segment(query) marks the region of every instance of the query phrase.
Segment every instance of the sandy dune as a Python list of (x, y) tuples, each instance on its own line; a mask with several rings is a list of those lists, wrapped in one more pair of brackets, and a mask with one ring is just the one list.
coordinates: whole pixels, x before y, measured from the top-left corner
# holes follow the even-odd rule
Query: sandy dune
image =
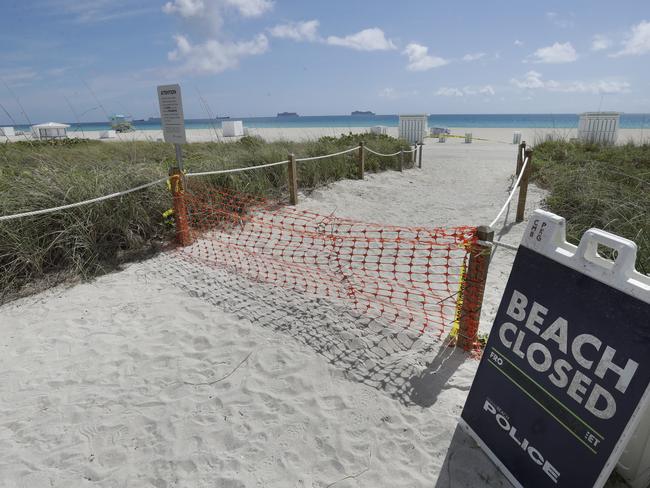
[[(478, 363), (460, 351), (418, 339), (385, 323), (358, 316), (344, 306), (272, 286), (252, 283), (228, 272), (198, 266), (168, 253), (70, 289), (59, 288), (3, 306), (0, 310), (0, 378), (0, 486), (39, 487), (398, 487), (505, 487), (510, 486), (479, 448), (457, 428), (457, 420)], [(423, 169), (368, 175), (365, 181), (344, 181), (302, 197), (299, 206), (363, 220), (403, 225), (447, 226), (488, 224), (504, 201), (514, 166), (515, 148), (510, 145), (482, 142), (469, 145), (454, 143), (426, 145)], [(482, 327), (489, 330), (514, 254), (500, 249), (492, 261)], [(517, 244), (525, 224), (514, 224), (512, 212), (496, 238)], [(544, 196), (534, 186), (529, 192), (529, 212)]]

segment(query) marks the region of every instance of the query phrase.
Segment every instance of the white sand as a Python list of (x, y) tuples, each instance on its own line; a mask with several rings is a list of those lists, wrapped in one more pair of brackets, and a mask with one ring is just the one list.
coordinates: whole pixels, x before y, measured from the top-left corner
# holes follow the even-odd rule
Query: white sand
[[(330, 487), (506, 487), (510, 485), (480, 449), (456, 425), (478, 362), (459, 351), (417, 341), (385, 324), (357, 318), (339, 306), (274, 287), (252, 283), (223, 271), (212, 271), (185, 263), (172, 255), (163, 255), (85, 284), (66, 289), (59, 288), (0, 307), (0, 454), (0, 485), (23, 487)], [(515, 147), (491, 143), (459, 144), (427, 144), (423, 169), (368, 175), (365, 181), (342, 181), (302, 199), (299, 206), (370, 221), (397, 224), (439, 226), (489, 223), (504, 201), (514, 167)], [(482, 328), (489, 330), (514, 254), (500, 249), (491, 264)], [(525, 224), (513, 224), (512, 211), (498, 239), (517, 244)], [(544, 194), (533, 186), (529, 192), (529, 212)]]
[[(502, 128), (451, 128), (451, 133), (462, 136), (467, 132), (471, 132), (475, 138), (482, 138), (497, 142), (512, 143), (514, 130), (522, 132), (522, 139), (530, 144), (534, 144), (542, 141), (548, 136), (566, 141), (577, 136), (577, 129), (531, 128), (520, 129)], [(338, 137), (342, 134), (369, 132), (367, 127), (314, 127), (312, 128), (249, 128), (250, 134), (259, 136), (268, 141), (287, 140), (299, 141), (314, 140), (324, 136)], [(186, 133), (188, 142), (238, 141), (239, 137), (223, 137), (221, 129), (188, 129)], [(116, 138), (102, 140), (108, 142), (140, 140), (145, 141), (163, 141), (162, 130), (138, 130), (133, 132), (118, 134)], [(650, 143), (650, 129), (620, 129), (617, 143), (622, 144), (630, 141)], [(101, 131), (87, 131), (83, 134), (77, 131), (69, 133), (70, 137), (83, 137), (91, 139), (99, 139)], [(392, 136), (397, 137), (398, 133), (397, 127), (387, 127), (387, 133)], [(25, 140), (22, 136), (9, 137), (10, 141)], [(458, 140), (450, 139), (448, 141), (460, 142)], [(428, 139), (434, 142), (438, 139)], [(1, 142), (7, 138), (0, 138)]]

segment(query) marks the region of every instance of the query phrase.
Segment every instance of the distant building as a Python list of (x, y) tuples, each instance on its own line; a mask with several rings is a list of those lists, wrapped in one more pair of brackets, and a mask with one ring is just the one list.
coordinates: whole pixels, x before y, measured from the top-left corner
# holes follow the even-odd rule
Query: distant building
[(34, 125), (31, 127), (33, 136), (38, 139), (42, 140), (55, 139), (63, 139), (67, 138), (67, 130), (71, 125), (61, 123), (51, 122), (46, 123)]

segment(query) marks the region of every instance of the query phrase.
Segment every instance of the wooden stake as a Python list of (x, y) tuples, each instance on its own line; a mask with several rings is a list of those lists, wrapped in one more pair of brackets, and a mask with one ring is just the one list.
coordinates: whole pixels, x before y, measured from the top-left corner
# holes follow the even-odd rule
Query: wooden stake
[(179, 167), (175, 167), (170, 169), (170, 184), (172, 195), (174, 216), (176, 232), (176, 237), (177, 243), (181, 246), (186, 246), (191, 243), (191, 239), (187, 209), (184, 196), (183, 173)]
[(418, 161), (418, 165), (421, 170), (422, 166), (422, 157), (423, 145), (425, 145), (421, 142), (420, 144), (419, 142), (419, 150)]
[(519, 144), (517, 157), (516, 170), (516, 176), (518, 177), (520, 173), (523, 162), (522, 155), (522, 150), (524, 150), (525, 152), (526, 144), (524, 140), (521, 144)]
[[(532, 169), (532, 165), (533, 153), (532, 149), (525, 149), (525, 155), (524, 160), (529, 159), (520, 182), (516, 218), (517, 223), (524, 221), (524, 217), (527, 193), (529, 178)], [(523, 161), (522, 164), (523, 167)]]
[(288, 165), (288, 175), (289, 197), (289, 201), (291, 205), (297, 205), (298, 201), (297, 169), (296, 165), (295, 156), (292, 152), (288, 157), (289, 162)]
[(400, 172), (403, 172), (404, 160), (404, 151), (403, 148), (400, 152), (399, 169)]
[(358, 179), (364, 179), (365, 163), (365, 158), (364, 143), (362, 140), (359, 144), (357, 164), (358, 164)]
[[(458, 320), (459, 327), (456, 346), (468, 350), (473, 349), (477, 344), (479, 324), (490, 259), (491, 246), (480, 243), (476, 243), (470, 250), (469, 262), (462, 286), (460, 301)], [(477, 230), (478, 241), (493, 242), (494, 232), (489, 226), (479, 226)]]

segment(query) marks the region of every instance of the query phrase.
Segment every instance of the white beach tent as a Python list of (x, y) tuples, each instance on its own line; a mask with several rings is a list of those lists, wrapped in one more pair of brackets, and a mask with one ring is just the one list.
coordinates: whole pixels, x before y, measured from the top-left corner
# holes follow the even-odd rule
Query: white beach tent
[(0, 136), (5, 137), (14, 137), (15, 135), (15, 131), (13, 127), (0, 127)]
[(32, 132), (33, 136), (39, 139), (50, 139), (67, 138), (67, 129), (70, 125), (60, 123), (52, 122), (47, 123), (34, 125), (32, 127)]

